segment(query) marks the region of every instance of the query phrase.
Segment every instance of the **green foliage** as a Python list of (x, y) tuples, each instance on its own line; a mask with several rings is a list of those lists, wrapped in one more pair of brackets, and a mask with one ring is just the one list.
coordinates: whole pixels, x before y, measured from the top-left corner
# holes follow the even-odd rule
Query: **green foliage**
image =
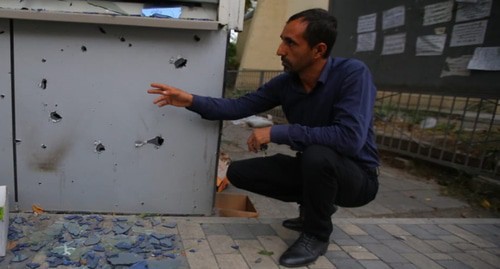
[(236, 52), (237, 54), (236, 44), (230, 42), (228, 45), (227, 50), (227, 60), (226, 69), (229, 70), (237, 70), (239, 66), (239, 61), (238, 63)]

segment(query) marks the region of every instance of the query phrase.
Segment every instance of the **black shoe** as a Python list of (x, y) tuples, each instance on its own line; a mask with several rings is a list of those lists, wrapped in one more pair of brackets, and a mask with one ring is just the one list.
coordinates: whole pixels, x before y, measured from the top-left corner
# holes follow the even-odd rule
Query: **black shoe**
[(328, 248), (329, 242), (325, 242), (318, 239), (315, 236), (302, 233), (298, 239), (282, 254), (279, 260), (279, 264), (288, 267), (297, 267), (306, 266), (316, 261), (318, 257), (326, 253)]
[[(301, 205), (299, 208), (299, 217), (295, 218), (289, 219), (284, 220), (282, 224), (284, 227), (292, 230), (299, 231), (299, 232), (303, 231), (304, 213), (305, 213), (303, 208)], [(338, 207), (336, 206), (334, 206), (334, 210), (332, 214), (334, 214), (338, 209)]]

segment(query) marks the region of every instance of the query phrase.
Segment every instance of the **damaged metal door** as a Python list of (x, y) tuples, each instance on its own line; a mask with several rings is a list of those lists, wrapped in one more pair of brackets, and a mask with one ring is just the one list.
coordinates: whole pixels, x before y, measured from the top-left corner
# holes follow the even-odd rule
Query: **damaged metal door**
[[(221, 96), (227, 34), (226, 30), (212, 31), (146, 28), (139, 27), (14, 20), (15, 91), (17, 146), (17, 162), (20, 209), (29, 209), (35, 203), (48, 210), (67, 211), (117, 212), (137, 213), (141, 212), (206, 215), (211, 213), (213, 200), (219, 130), (219, 123), (204, 120), (194, 113), (178, 108), (159, 108), (152, 104), (154, 97), (145, 93), (151, 82), (164, 82), (201, 95)], [(4, 70), (3, 62), (0, 62), (0, 70)], [(0, 35), (0, 49), (3, 42)]]

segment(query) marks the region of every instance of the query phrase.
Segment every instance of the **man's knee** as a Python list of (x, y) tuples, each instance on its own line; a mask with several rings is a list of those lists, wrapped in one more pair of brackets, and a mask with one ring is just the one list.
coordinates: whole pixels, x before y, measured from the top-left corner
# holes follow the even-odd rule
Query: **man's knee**
[(336, 151), (328, 147), (320, 145), (312, 145), (307, 147), (302, 154), (302, 167), (309, 169), (320, 169), (326, 166), (330, 166), (332, 165), (332, 161), (342, 157), (336, 152)]
[(241, 169), (242, 171), (241, 164), (241, 163), (237, 161), (233, 161), (235, 162), (231, 162), (227, 170), (226, 175), (231, 184), (237, 187), (240, 187), (242, 182), (242, 174)]

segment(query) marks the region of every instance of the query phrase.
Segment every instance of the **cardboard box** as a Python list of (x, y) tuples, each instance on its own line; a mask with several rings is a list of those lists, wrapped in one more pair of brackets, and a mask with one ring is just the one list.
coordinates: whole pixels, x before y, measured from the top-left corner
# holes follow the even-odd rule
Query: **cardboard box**
[(254, 218), (258, 217), (258, 213), (250, 200), (247, 195), (234, 193), (216, 193), (215, 202), (215, 206), (218, 216), (225, 217), (239, 217)]

